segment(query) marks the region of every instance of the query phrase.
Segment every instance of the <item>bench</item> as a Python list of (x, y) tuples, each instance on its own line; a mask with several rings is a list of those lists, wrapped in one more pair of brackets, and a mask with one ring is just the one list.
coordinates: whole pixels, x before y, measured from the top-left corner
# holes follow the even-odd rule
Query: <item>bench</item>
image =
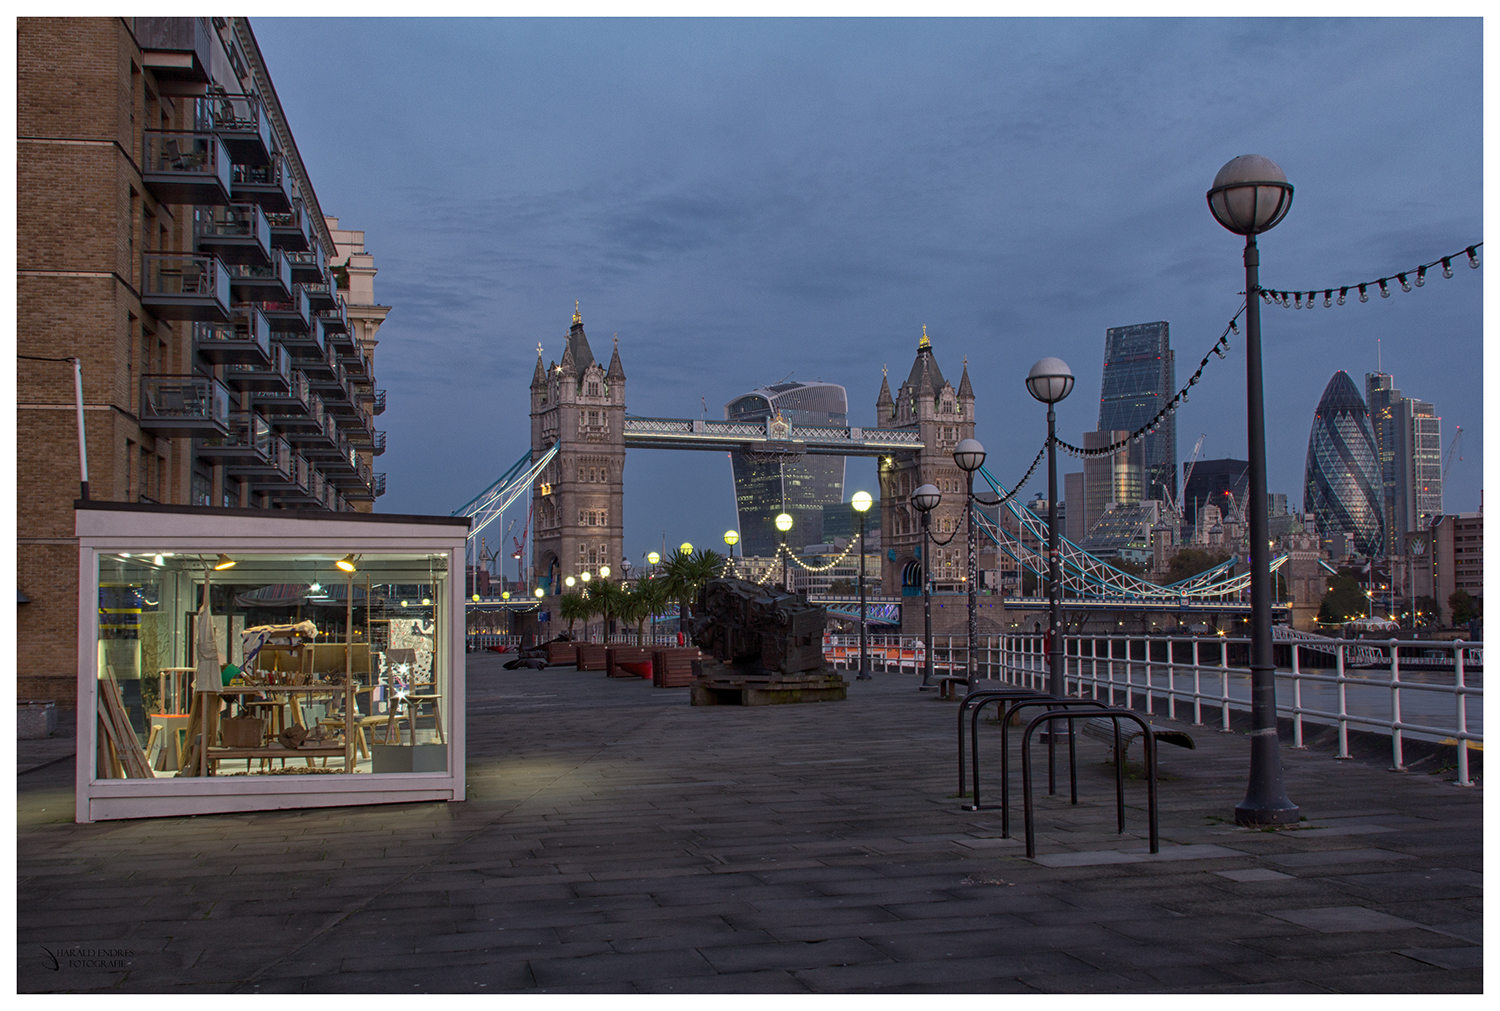
[(571, 665), (577, 664), (577, 644), (572, 642), (547, 642), (546, 647), (546, 662), (548, 666)]
[(959, 684), (963, 685), (967, 691), (970, 686), (970, 681), (967, 676), (951, 675), (938, 677), (939, 699), (948, 700), (956, 698), (954, 691), (954, 685)]
[(691, 687), (694, 680), (694, 662), (701, 660), (701, 651), (695, 647), (657, 649), (653, 654), (653, 686), (659, 688)]
[[(1115, 740), (1114, 720), (1107, 718), (1096, 718), (1081, 722), (1081, 735), (1106, 743), (1112, 748)], [(1152, 736), (1158, 741), (1195, 751), (1195, 742), (1187, 732), (1162, 729), (1152, 725)], [(1128, 763), (1128, 751), (1131, 743), (1141, 738), (1143, 734), (1143, 729), (1132, 721), (1122, 721), (1120, 723), (1120, 733), (1122, 741), (1122, 751)]]
[(607, 652), (606, 670), (607, 676), (614, 678), (623, 678), (636, 677), (652, 679), (654, 671), (653, 658), (653, 651), (650, 647), (636, 646), (610, 646)]
[(604, 644), (586, 643), (579, 643), (576, 647), (576, 668), (580, 671), (604, 671), (607, 667), (607, 648)]

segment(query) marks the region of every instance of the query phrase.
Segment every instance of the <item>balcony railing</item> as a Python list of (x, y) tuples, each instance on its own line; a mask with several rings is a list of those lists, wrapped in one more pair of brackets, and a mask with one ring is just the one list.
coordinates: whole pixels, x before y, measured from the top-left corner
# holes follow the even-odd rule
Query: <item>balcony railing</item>
[(210, 132), (189, 133), (183, 132), (145, 131), (143, 137), (142, 179), (157, 200), (169, 204), (222, 205), (230, 203), (232, 182), (232, 160), (222, 141)]
[(267, 362), (238, 362), (225, 364), (224, 380), (237, 389), (255, 391), (261, 401), (277, 397), (285, 397), (289, 392), (292, 381), (291, 357), (284, 347), (272, 342)]
[(338, 298), (336, 288), (331, 279), (320, 282), (304, 282), (302, 286), (307, 293), (313, 310), (319, 312), (335, 310)]
[(225, 385), (209, 377), (174, 375), (148, 375), (142, 377), (140, 427), (160, 435), (224, 435), (228, 430), (230, 394)]
[(181, 253), (149, 253), (143, 255), (141, 303), (158, 318), (178, 320), (227, 321), (231, 318), (229, 275), (223, 264), (215, 256)]
[(267, 264), (271, 263), (271, 232), (269, 223), (263, 211), (256, 204), (234, 204), (222, 207), (198, 206), (194, 212), (194, 243), (198, 250), (216, 255), (225, 263)]
[(328, 277), (326, 259), (320, 244), (313, 244), (311, 248), (303, 251), (288, 251), (287, 257), (292, 269), (292, 277), (295, 282), (304, 284), (326, 282)]
[(271, 361), (270, 325), (261, 311), (253, 306), (233, 307), (232, 318), (229, 322), (214, 322), (200, 321), (192, 323), (192, 332), (195, 351), (206, 359), (217, 364), (240, 363), (264, 369)]
[(273, 152), (268, 163), (261, 165), (234, 164), (230, 180), (230, 194), (236, 202), (252, 200), (268, 212), (286, 213), (293, 208), (290, 175), (285, 171), (281, 154)]
[(231, 415), (228, 432), (221, 436), (211, 436), (195, 440), (195, 452), (198, 457), (231, 467), (238, 472), (247, 473), (267, 466), (273, 438), (269, 424), (261, 417), (251, 412), (239, 412)]
[(384, 472), (374, 473), (374, 494), (378, 497), (386, 493), (386, 480), (387, 474)]
[(288, 430), (288, 438), (299, 443), (313, 438), (325, 428), (327, 414), (322, 398), (315, 392), (308, 392), (305, 410), (296, 415), (277, 419), (278, 427)]
[(307, 297), (300, 286), (293, 285), (290, 298), (264, 301), (260, 306), (271, 323), (273, 331), (288, 331), (307, 332), (310, 328), (310, 310)]
[(228, 269), (232, 288), (236, 294), (243, 298), (269, 302), (288, 302), (292, 297), (292, 287), (291, 270), (285, 253), (278, 249), (273, 251), (270, 263), (265, 265), (233, 264)]
[(349, 329), (345, 303), (341, 296), (336, 296), (333, 307), (319, 313), (325, 328), (330, 334), (337, 332), (347, 334)]
[(285, 427), (308, 415), (312, 394), (305, 375), (296, 369), (291, 369), (288, 374), (288, 381), (285, 390), (268, 391), (257, 395), (256, 405), (263, 409), (271, 421), (279, 427)]
[(374, 432), (371, 448), (372, 455), (381, 455), (386, 451), (387, 435), (386, 431), (381, 430)]
[(268, 454), (268, 464), (263, 473), (251, 476), (251, 487), (260, 490), (277, 490), (284, 488), (292, 472), (294, 455), (291, 445), (285, 438), (273, 437)]
[(372, 411), (374, 415), (383, 414), (386, 408), (386, 390), (382, 389), (376, 389)]
[(268, 212), (267, 216), (271, 229), (273, 245), (279, 246), (289, 252), (298, 251), (305, 251), (316, 244), (312, 242), (309, 223), (304, 212), (302, 199), (294, 197), (292, 209), (284, 212)]
[(255, 95), (235, 94), (211, 94), (194, 99), (195, 129), (213, 131), (225, 145), (236, 164), (263, 165), (271, 160), (273, 145), (270, 125), (259, 97)]

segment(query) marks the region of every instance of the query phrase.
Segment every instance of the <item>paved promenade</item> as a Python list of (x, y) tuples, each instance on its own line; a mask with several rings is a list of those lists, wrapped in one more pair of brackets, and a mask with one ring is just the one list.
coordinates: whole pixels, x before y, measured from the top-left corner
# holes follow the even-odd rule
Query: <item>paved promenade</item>
[[(1127, 835), (1114, 834), (1113, 778), (1103, 743), (1080, 741), (1080, 807), (1041, 793), (1037, 860), (1026, 860), (1021, 841), (1001, 839), (998, 811), (963, 812), (955, 795), (954, 704), (915, 690), (916, 677), (893, 674), (851, 684), (847, 702), (756, 708), (688, 706), (686, 692), (565, 669), (505, 672), (496, 656), (470, 656), (468, 802), (351, 808), (73, 825), (70, 758), (20, 774), (18, 782), (18, 985), (19, 991), (414, 992), (1480, 992), (1482, 981), (1482, 787), (1458, 788), (1449, 774), (1400, 774), (1319, 751), (1283, 751), (1288, 792), (1307, 818), (1296, 830), (1248, 831), (1230, 822), (1244, 789), (1248, 739), (1193, 727), (1197, 751), (1162, 747), (1161, 855), (1146, 854), (1145, 783), (1128, 782)], [(93, 948), (92, 965), (55, 967), (47, 954)], [(982, 729), (993, 756), (998, 731)]]

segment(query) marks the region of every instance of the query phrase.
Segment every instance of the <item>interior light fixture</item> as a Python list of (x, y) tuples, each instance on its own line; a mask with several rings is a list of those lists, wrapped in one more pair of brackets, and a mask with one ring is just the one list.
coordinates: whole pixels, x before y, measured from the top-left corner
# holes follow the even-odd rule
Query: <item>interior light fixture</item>
[(213, 567), (217, 571), (225, 570), (233, 567), (237, 564), (235, 560), (226, 554), (220, 553), (216, 562)]
[(318, 594), (322, 589), (322, 585), (315, 580), (308, 588), (310, 594)]
[[(153, 557), (153, 563), (159, 566), (164, 565), (164, 555), (158, 554)], [(220, 566), (216, 566), (217, 569)]]
[(356, 571), (355, 562), (355, 555), (350, 553), (335, 562), (336, 567), (345, 572), (352, 573)]
[(430, 606), (432, 603), (432, 599), (424, 597), (421, 602), (423, 606)]

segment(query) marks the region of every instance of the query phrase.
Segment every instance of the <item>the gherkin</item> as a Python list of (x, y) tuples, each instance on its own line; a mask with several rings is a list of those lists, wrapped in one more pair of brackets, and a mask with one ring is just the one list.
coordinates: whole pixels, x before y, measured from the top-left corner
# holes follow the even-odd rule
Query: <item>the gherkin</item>
[(1318, 405), (1309, 440), (1306, 467), (1305, 508), (1315, 516), (1320, 534), (1326, 541), (1343, 533), (1352, 533), (1356, 551), (1368, 557), (1384, 553), (1384, 535), (1379, 464), (1368, 409), (1355, 384), (1343, 370), (1331, 378)]

